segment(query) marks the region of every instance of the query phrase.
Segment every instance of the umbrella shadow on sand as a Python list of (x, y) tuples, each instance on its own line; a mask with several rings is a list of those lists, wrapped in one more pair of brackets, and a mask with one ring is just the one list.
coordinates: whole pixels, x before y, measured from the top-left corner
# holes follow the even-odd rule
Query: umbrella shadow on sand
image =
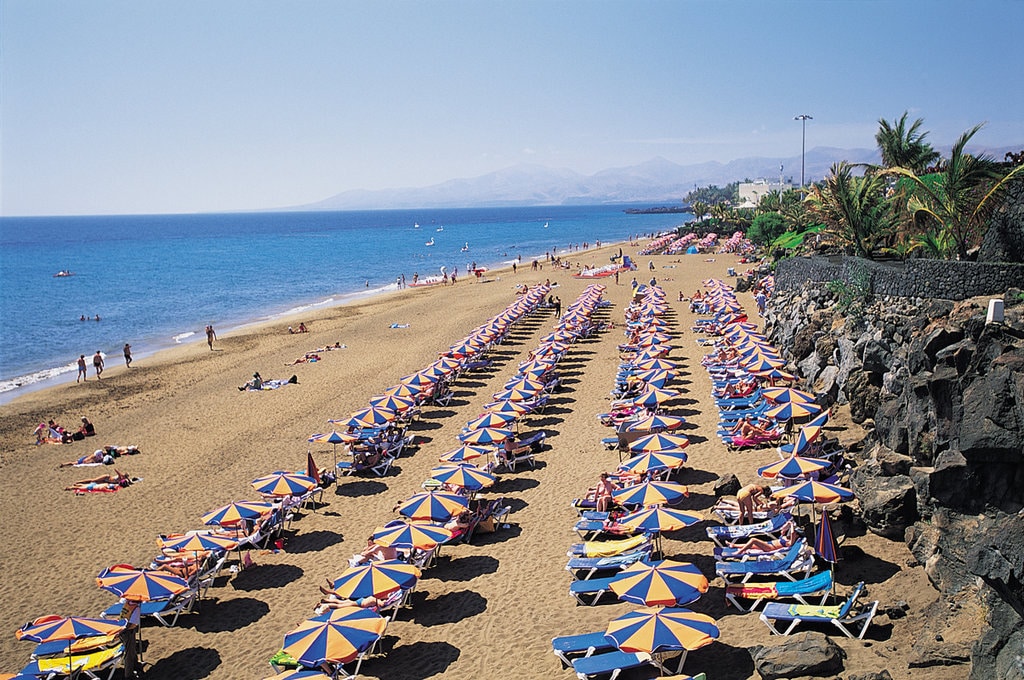
[(487, 599), (476, 591), (464, 590), (445, 594), (431, 599), (428, 593), (422, 592), (414, 592), (411, 597), (412, 620), (417, 624), (428, 627), (458, 622), (483, 613), (487, 608)]
[(348, 481), (338, 484), (335, 488), (335, 495), (351, 498), (374, 495), (387, 491), (388, 487), (385, 483), (372, 480), (357, 480), (355, 481)]
[(199, 680), (207, 677), (222, 664), (219, 652), (215, 649), (203, 647), (192, 647), (177, 651), (170, 655), (160, 659), (146, 669), (146, 674), (152, 677), (158, 677), (175, 678), (181, 680)]
[(744, 647), (738, 647), (726, 644), (720, 640), (713, 644), (690, 652), (686, 661), (686, 666), (693, 669), (708, 668), (715, 669), (715, 680), (744, 680), (754, 676), (754, 664), (750, 652)]
[(460, 557), (456, 559), (441, 557), (436, 565), (424, 574), (424, 579), (435, 579), (447, 582), (466, 582), (472, 580), (481, 575), (495, 573), (499, 565), (499, 560), (489, 555), (471, 555)]
[[(391, 680), (424, 680), (428, 678), (442, 676), (450, 665), (460, 658), (461, 650), (447, 642), (431, 642), (419, 641), (409, 644), (399, 644), (388, 652), (382, 663), (386, 663), (386, 676)], [(364, 669), (371, 673), (376, 673), (376, 659), (365, 663)]]
[(211, 599), (203, 600), (197, 608), (197, 616), (181, 617), (178, 625), (182, 627), (190, 627), (201, 633), (208, 633), (227, 632), (239, 630), (259, 620), (269, 613), (270, 609), (266, 602), (253, 598), (242, 597), (226, 600)]
[(884, 583), (900, 570), (899, 566), (891, 562), (866, 553), (859, 546), (845, 545), (839, 548), (840, 561), (835, 565), (834, 572), (836, 582), (845, 585), (851, 586), (861, 581), (870, 584)]
[(265, 589), (281, 587), (297, 580), (303, 576), (304, 570), (297, 566), (286, 564), (270, 564), (247, 569), (238, 573), (231, 581), (232, 588), (239, 591), (255, 591)]
[(316, 552), (344, 541), (343, 535), (337, 532), (324, 530), (319, 530), (307, 533), (297, 533), (288, 540), (285, 549), (287, 553), (299, 554), (312, 552)]

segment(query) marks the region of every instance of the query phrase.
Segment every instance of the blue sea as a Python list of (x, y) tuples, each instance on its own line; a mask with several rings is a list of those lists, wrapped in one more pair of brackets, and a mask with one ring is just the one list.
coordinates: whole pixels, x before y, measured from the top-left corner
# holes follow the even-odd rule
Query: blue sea
[[(0, 401), (6, 401), (28, 388), (74, 377), (77, 356), (102, 351), (112, 366), (120, 362), (123, 344), (131, 343), (136, 358), (179, 343), (204, 340), (203, 328), (210, 323), (220, 332), (291, 313), (342, 303), (352, 298), (394, 289), (399, 275), (438, 276), (441, 266), (465, 276), (467, 265), (502, 266), (521, 256), (524, 264), (549, 252), (564, 253), (575, 244), (625, 241), (632, 235), (667, 231), (692, 218), (689, 214), (634, 215), (623, 213), (624, 206), (510, 208), (119, 216), (0, 217)], [(54, 277), (61, 270), (73, 272), (69, 277)]]

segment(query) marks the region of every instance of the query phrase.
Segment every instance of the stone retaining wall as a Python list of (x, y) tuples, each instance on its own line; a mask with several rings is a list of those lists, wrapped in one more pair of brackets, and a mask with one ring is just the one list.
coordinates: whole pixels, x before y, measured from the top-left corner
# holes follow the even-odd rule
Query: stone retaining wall
[(855, 289), (865, 290), (876, 296), (916, 297), (937, 299), (960, 300), (986, 295), (1001, 295), (1010, 287), (1024, 287), (1024, 264), (973, 262), (921, 259), (914, 259), (903, 262), (876, 262), (856, 257), (839, 256), (835, 257), (798, 257), (782, 260), (777, 265), (775, 277), (778, 290), (797, 290), (809, 282), (824, 283), (838, 280)]

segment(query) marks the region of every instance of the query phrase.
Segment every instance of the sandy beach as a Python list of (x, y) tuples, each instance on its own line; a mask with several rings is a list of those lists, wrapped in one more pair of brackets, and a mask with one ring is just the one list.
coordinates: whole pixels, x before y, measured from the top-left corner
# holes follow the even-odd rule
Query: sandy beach
[[(99, 570), (118, 563), (147, 564), (156, 551), (156, 535), (200, 527), (200, 515), (233, 499), (256, 498), (249, 481), (274, 470), (304, 468), (310, 434), (330, 429), (327, 419), (344, 417), (402, 376), (415, 371), (515, 299), (516, 286), (551, 280), (565, 309), (589, 283), (560, 270), (491, 271), (486, 281), (398, 291), (298, 318), (248, 328), (219, 338), (212, 352), (203, 341), (135, 361), (130, 371), (112, 356), (102, 379), (37, 391), (0, 407), (4, 550), (0, 551), (0, 671), (15, 672), (26, 663), (32, 645), (14, 640), (15, 629), (42, 614), (96, 615), (115, 599), (94, 585)], [(568, 593), (570, 576), (564, 569), (576, 514), (569, 504), (619, 461), (598, 442), (610, 433), (595, 418), (610, 402), (630, 278), (604, 279), (612, 306), (597, 317), (620, 325), (572, 347), (559, 369), (565, 379), (548, 412), (524, 424), (524, 432), (545, 429), (549, 445), (536, 469), (505, 473), (485, 497), (508, 499), (511, 527), (444, 550), (438, 564), (425, 571), (411, 604), (388, 629), (383, 654), (365, 661), (361, 675), (388, 680), (492, 677), (569, 678), (550, 650), (551, 637), (597, 630), (634, 606), (622, 602), (581, 608)], [(280, 553), (253, 551), (256, 566), (217, 583), (195, 613), (183, 615), (174, 628), (144, 627), (146, 677), (158, 679), (259, 679), (273, 674), (267, 660), (280, 648), (283, 634), (313, 613), (319, 583), (338, 577), (374, 528), (394, 518), (393, 504), (416, 492), (441, 454), (457, 445), (457, 432), (514, 372), (516, 365), (555, 324), (553, 313), (543, 310), (518, 325), (508, 342), (493, 350), (494, 370), (462, 376), (449, 407), (427, 406), (411, 431), (419, 447), (398, 460), (388, 477), (347, 477), (327, 490), (324, 505), (297, 518)], [(733, 471), (743, 483), (756, 481), (755, 468), (779, 458), (773, 448), (731, 454), (715, 436), (717, 417), (687, 304), (675, 301), (680, 290), (688, 297), (706, 277), (722, 277), (738, 263), (735, 255), (638, 256), (640, 281), (649, 279), (648, 260), (671, 301), (676, 338), (671, 358), (682, 364), (681, 397), (667, 409), (686, 418), (690, 460), (680, 479), (692, 490), (684, 508), (706, 512), (715, 501), (712, 488), (719, 475)], [(847, 672), (889, 671), (894, 678), (959, 678), (963, 668), (908, 669), (906, 662), (935, 592), (904, 546), (869, 534), (850, 534), (844, 543), (863, 556), (839, 562), (835, 576), (844, 592), (862, 579), (883, 608), (904, 600), (908, 618), (877, 617), (864, 642), (834, 637), (847, 653)], [(720, 620), (720, 641), (690, 654), (684, 670), (717, 680), (756, 677), (747, 647), (776, 642), (757, 618), (726, 607), (720, 578), (691, 608)], [(121, 458), (115, 467), (144, 481), (115, 493), (77, 496), (62, 489), (73, 481), (110, 471), (110, 467), (58, 469), (58, 465), (107, 444), (139, 446), (141, 455)], [(704, 523), (666, 537), (664, 552), (715, 574)], [(99, 436), (72, 444), (34, 446), (32, 431), (41, 420), (76, 425), (83, 414), (93, 420)], [(267, 392), (238, 392), (256, 370), (266, 379), (298, 377), (298, 384)], [(346, 348), (324, 353), (318, 363), (285, 365), (308, 351), (337, 342)], [(606, 264), (612, 247), (570, 254), (571, 262)], [(313, 453), (321, 467), (332, 462), (331, 445), (313, 445)], [(832, 433), (852, 442), (860, 435), (834, 426)], [(288, 334), (301, 319), (310, 332)], [(741, 295), (749, 310), (756, 309), (748, 294)], [(653, 677), (647, 670), (629, 677)]]

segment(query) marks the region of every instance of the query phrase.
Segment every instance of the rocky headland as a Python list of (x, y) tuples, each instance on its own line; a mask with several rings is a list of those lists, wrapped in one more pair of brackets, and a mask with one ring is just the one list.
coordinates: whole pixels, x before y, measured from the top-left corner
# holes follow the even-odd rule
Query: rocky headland
[(848, 404), (851, 419), (865, 428), (866, 436), (851, 452), (851, 484), (858, 498), (854, 520), (881, 537), (905, 542), (939, 594), (926, 613), (925, 631), (910, 663), (911, 667), (969, 664), (971, 678), (1023, 678), (1021, 660), (1024, 643), (1024, 517), (1020, 514), (1024, 505), (1024, 291), (1011, 288), (1000, 296), (1006, 313), (1001, 323), (986, 323), (990, 295), (955, 301), (898, 296), (872, 296), (868, 289), (852, 290), (847, 284), (806, 282), (779, 288), (769, 309), (766, 326), (773, 343), (787, 351), (789, 360), (824, 404)]

